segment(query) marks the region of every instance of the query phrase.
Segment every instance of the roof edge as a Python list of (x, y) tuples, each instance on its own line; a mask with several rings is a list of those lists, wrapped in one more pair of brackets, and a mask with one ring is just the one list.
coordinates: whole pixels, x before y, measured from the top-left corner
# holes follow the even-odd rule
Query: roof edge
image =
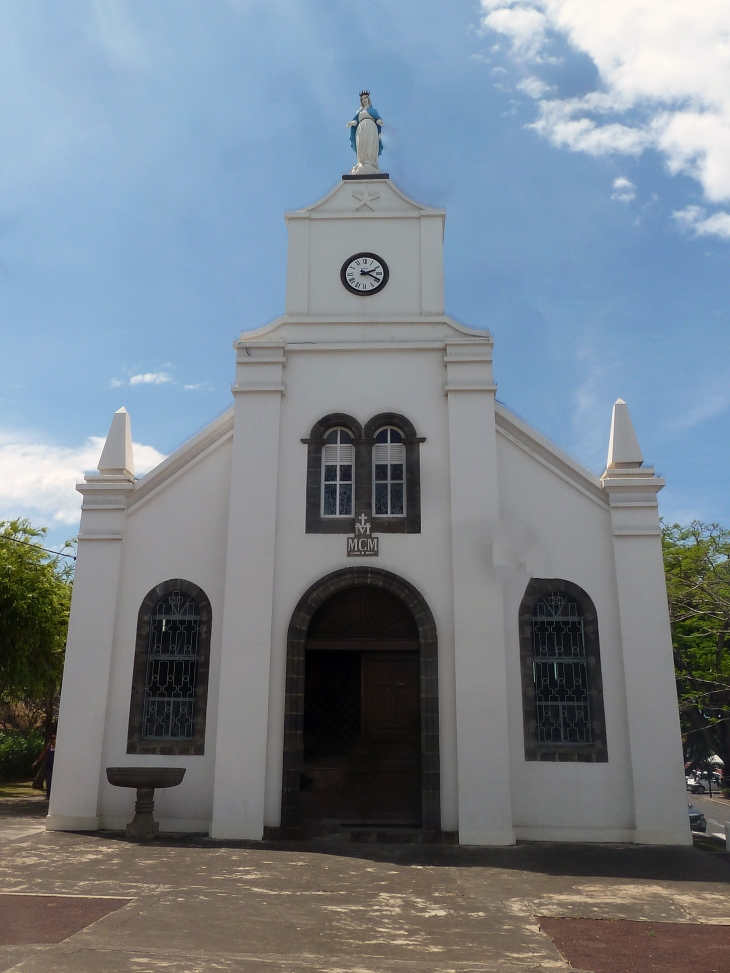
[(143, 477), (136, 481), (135, 488), (128, 504), (128, 510), (149, 495), (160, 486), (193, 462), (204, 452), (220, 440), (233, 429), (234, 419), (234, 407), (230, 406), (221, 416), (211, 422), (192, 438), (175, 451)]
[(285, 315), (278, 317), (262, 327), (248, 331), (242, 331), (234, 346), (235, 348), (239, 343), (265, 338), (282, 325), (316, 325), (327, 324), (336, 325), (359, 324), (412, 324), (417, 325), (446, 324), (460, 334), (493, 342), (493, 337), (489, 329), (475, 329), (462, 324), (450, 316), (443, 314), (423, 316), (415, 315), (386, 315), (380, 319), (369, 316), (360, 316), (334, 315), (329, 317), (322, 315)]
[(495, 416), (497, 428), (529, 452), (533, 453), (547, 465), (564, 478), (574, 483), (583, 490), (608, 507), (609, 499), (599, 478), (593, 474), (552, 442), (521, 420), (501, 403), (495, 402)]
[[(314, 212), (336, 194), (341, 188), (343, 182), (337, 182), (334, 187), (321, 198), (309, 206), (294, 210), (286, 211), (284, 217), (287, 222), (291, 219), (304, 218)], [(404, 202), (418, 210), (425, 215), (446, 217), (446, 210), (441, 208), (435, 208), (423, 205), (407, 196), (389, 177), (387, 180), (378, 180), (378, 182), (387, 182), (393, 190)], [(377, 213), (374, 215), (386, 215)]]

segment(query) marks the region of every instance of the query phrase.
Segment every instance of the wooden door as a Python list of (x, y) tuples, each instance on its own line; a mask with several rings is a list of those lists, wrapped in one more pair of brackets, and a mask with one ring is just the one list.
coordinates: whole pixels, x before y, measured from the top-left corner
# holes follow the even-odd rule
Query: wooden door
[(386, 824), (421, 825), (420, 728), (420, 669), (418, 653), (363, 652), (362, 671), (362, 765), (351, 770), (364, 776), (367, 784), (363, 809), (365, 819)]
[(364, 653), (340, 650), (308, 652), (306, 669), (304, 755), (300, 808), (304, 822), (330, 819), (355, 824), (419, 826), (421, 822), (420, 727), (420, 668), (418, 652), (373, 651)]

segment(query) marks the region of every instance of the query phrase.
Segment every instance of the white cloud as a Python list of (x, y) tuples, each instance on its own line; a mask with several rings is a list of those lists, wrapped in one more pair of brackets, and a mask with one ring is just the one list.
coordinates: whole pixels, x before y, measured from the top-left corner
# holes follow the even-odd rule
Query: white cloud
[(624, 177), (619, 177), (614, 180), (613, 185), (614, 192), (612, 194), (611, 199), (618, 201), (628, 203), (632, 201), (636, 198), (635, 187), (631, 181)]
[[(96, 469), (104, 443), (104, 437), (90, 437), (83, 446), (66, 447), (19, 441), (23, 438), (6, 432), (0, 436), (0, 520), (28, 517), (41, 526), (51, 520), (57, 523), (74, 524), (78, 522), (81, 497), (75, 490), (75, 484), (83, 479), (84, 472)], [(160, 463), (166, 457), (152, 446), (133, 443), (136, 474), (141, 475)]]
[(129, 384), (132, 386), (140, 384), (155, 384), (157, 385), (167, 383), (172, 381), (172, 377), (168, 372), (153, 372), (136, 374), (130, 377)]
[(504, 3), (499, 0), (482, 0), (482, 6), (489, 11), (482, 20), (483, 27), (504, 35), (510, 39), (514, 53), (519, 57), (529, 60), (538, 60), (545, 41), (545, 34), (548, 21), (546, 17), (538, 8), (538, 4)]
[(523, 92), (536, 100), (542, 98), (551, 88), (537, 77), (532, 76), (522, 80), (517, 85), (517, 89)]
[(679, 211), (674, 211), (672, 215), (678, 222), (683, 229), (692, 230), (697, 235), (715, 235), (730, 239), (730, 213), (719, 211), (708, 217), (704, 208), (696, 205), (690, 205)]
[(109, 388), (116, 388), (120, 387), (124, 385), (123, 381), (115, 378), (111, 378)]
[[(593, 154), (611, 153), (636, 155), (651, 146), (663, 154), (671, 172), (687, 174), (699, 181), (708, 200), (715, 202), (730, 200), (730, 4), (725, 0), (547, 0), (482, 0), (482, 27), (509, 38), (515, 59), (537, 63), (545, 60), (554, 36), (562, 36), (573, 49), (592, 58), (600, 78), (600, 90), (579, 98), (542, 100), (536, 129), (556, 145)], [(724, 221), (718, 220), (714, 231), (724, 236)]]

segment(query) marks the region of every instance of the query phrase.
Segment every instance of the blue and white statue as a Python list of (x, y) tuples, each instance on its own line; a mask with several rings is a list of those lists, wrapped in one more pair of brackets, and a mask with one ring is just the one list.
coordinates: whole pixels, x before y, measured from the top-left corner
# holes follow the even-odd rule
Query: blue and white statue
[(358, 175), (379, 174), (379, 168), (378, 159), (383, 147), (380, 133), (383, 123), (377, 111), (371, 105), (369, 91), (360, 91), (360, 109), (354, 117), (348, 124), (352, 149), (357, 153), (357, 165), (351, 170), (351, 174)]

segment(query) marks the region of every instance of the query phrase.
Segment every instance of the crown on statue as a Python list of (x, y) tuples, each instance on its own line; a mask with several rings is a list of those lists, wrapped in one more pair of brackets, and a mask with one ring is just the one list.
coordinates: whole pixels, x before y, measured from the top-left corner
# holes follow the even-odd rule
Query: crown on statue
[(366, 95), (369, 97), (371, 91), (367, 90), (363, 90), (359, 92), (359, 97), (362, 97)]

